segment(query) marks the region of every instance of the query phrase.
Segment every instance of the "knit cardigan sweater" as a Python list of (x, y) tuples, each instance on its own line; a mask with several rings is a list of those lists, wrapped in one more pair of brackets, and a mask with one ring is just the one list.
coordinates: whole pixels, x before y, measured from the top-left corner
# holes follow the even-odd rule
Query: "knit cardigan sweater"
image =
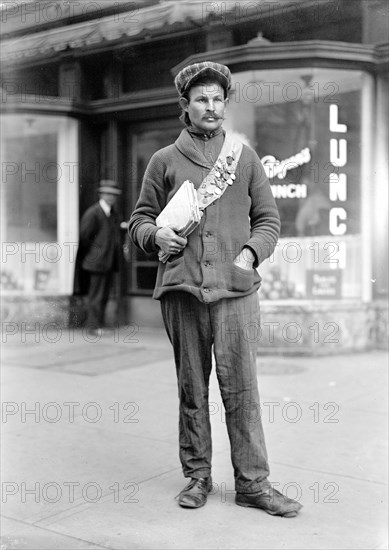
[[(187, 245), (181, 253), (174, 255), (164, 264), (160, 262), (153, 297), (159, 300), (166, 292), (175, 291), (189, 292), (205, 303), (211, 303), (221, 299), (248, 295), (259, 289), (261, 278), (256, 268), (273, 252), (280, 233), (280, 219), (270, 185), (258, 155), (245, 144), (236, 171), (236, 178), (233, 185), (229, 186), (221, 197), (205, 209), (200, 225), (189, 235)], [(206, 140), (193, 135), (185, 128), (175, 143), (157, 151), (151, 158), (145, 173), (139, 198), (129, 221), (129, 233), (133, 242), (146, 253), (156, 252), (155, 235), (159, 228), (155, 225), (155, 219), (186, 179), (191, 180), (197, 190), (213, 165), (206, 150)], [(256, 256), (253, 269), (247, 270), (235, 265), (233, 261), (245, 246), (250, 248)], [(224, 138), (224, 131), (210, 139), (213, 150), (218, 157)]]

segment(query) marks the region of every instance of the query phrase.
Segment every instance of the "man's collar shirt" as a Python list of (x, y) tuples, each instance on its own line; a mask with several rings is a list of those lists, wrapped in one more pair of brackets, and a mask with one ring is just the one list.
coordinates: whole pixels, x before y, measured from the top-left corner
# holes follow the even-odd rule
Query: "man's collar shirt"
[(99, 202), (100, 205), (104, 212), (107, 217), (110, 217), (111, 213), (111, 208), (104, 199), (100, 199)]

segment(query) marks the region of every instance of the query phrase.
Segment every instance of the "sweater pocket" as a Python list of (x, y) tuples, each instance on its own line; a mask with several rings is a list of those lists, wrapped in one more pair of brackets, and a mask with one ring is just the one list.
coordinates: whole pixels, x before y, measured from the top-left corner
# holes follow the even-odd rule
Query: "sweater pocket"
[(254, 283), (254, 279), (255, 269), (247, 270), (233, 264), (231, 267), (230, 273), (228, 275), (230, 280), (226, 283), (228, 284), (230, 290), (243, 292), (247, 291), (251, 289)]
[(169, 286), (181, 284), (185, 281), (184, 262), (184, 256), (181, 252), (177, 258), (167, 261), (166, 265), (165, 270), (162, 277), (162, 286)]

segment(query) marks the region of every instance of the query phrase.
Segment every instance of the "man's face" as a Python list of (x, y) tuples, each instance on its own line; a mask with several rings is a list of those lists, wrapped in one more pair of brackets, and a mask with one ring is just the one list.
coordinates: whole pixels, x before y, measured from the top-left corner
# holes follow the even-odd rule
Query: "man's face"
[(117, 195), (109, 193), (101, 193), (100, 196), (108, 205), (112, 207), (113, 206), (115, 205), (117, 199)]
[(224, 100), (224, 91), (221, 85), (215, 82), (215, 83), (200, 84), (192, 87), (189, 92), (189, 101), (182, 97), (180, 103), (181, 107), (187, 112), (193, 126), (198, 129), (205, 132), (212, 132), (219, 128), (223, 122), (226, 106), (228, 100)]

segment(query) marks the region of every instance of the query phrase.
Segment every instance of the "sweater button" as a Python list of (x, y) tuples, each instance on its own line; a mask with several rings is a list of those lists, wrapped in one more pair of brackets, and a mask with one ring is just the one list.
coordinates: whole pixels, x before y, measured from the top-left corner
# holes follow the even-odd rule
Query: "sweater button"
[(207, 293), (211, 290), (210, 289), (206, 287), (202, 290)]

